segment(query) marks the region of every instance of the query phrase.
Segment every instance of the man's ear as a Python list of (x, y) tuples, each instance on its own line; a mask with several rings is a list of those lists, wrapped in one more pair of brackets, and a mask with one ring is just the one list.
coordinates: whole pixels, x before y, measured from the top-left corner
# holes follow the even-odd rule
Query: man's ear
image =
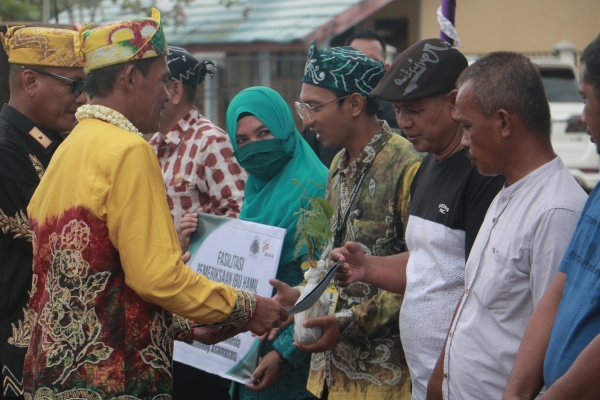
[(171, 98), (170, 102), (171, 102), (173, 106), (178, 106), (182, 101), (184, 97), (183, 86), (184, 85), (180, 82), (182, 81), (174, 80), (176, 81), (172, 81), (171, 85), (169, 86), (168, 91), (171, 96)]
[(361, 95), (358, 93), (353, 93), (346, 100), (350, 106), (351, 114), (353, 117), (357, 117), (361, 112), (362, 110), (366, 108), (366, 98)]
[(128, 65), (122, 70), (117, 79), (117, 84), (121, 85), (125, 91), (133, 91), (137, 86), (141, 85), (140, 79), (142, 76), (141, 72), (132, 64)]
[(19, 83), (22, 87), (27, 96), (31, 97), (35, 97), (37, 89), (37, 84), (38, 82), (36, 74), (30, 70), (26, 69), (22, 71), (19, 81)]
[(449, 102), (451, 110), (451, 116), (454, 121), (458, 121), (458, 116), (456, 104), (456, 100), (458, 92), (458, 89), (453, 89), (453, 90), (446, 94), (445, 97), (448, 102)]
[(510, 135), (513, 128), (513, 117), (510, 113), (503, 109), (499, 109), (496, 113), (497, 119), (497, 123), (499, 124), (502, 138), (507, 139)]

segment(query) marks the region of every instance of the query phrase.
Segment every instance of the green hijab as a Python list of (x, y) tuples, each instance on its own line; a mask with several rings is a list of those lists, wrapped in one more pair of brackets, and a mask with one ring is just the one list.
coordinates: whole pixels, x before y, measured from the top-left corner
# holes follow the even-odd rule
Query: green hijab
[[(291, 109), (277, 92), (267, 87), (253, 87), (242, 91), (234, 97), (228, 108), (226, 118), (227, 129), (236, 157), (243, 167), (250, 164), (239, 156), (236, 138), (238, 117), (243, 113), (250, 113), (260, 120), (279, 141), (264, 140), (253, 146), (273, 149), (275, 143), (281, 144), (277, 156), (273, 157), (279, 164), (280, 170), (275, 174), (263, 175), (259, 165), (250, 165), (256, 173), (249, 172), (245, 190), (245, 198), (239, 218), (245, 220), (283, 228), (287, 230), (280, 261), (281, 266), (294, 260), (296, 225), (299, 216), (294, 214), (302, 205), (301, 200), (305, 188), (307, 197), (324, 197), (328, 171), (296, 129)], [(299, 180), (301, 187), (293, 183), (293, 179)], [(310, 179), (317, 183), (321, 188), (308, 180)], [(305, 249), (298, 254), (305, 255)]]

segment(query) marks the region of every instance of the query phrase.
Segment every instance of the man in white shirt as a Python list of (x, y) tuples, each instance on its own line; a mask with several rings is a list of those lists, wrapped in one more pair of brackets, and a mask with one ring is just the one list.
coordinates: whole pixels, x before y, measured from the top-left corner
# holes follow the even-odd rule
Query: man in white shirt
[[(523, 338), (503, 400), (533, 399), (544, 385), (547, 389), (543, 400), (561, 399), (597, 400), (600, 392), (600, 382), (598, 375), (600, 364), (600, 248), (597, 241), (600, 236), (600, 185), (595, 186), (582, 212), (580, 220), (570, 242), (556, 277), (533, 312)], [(580, 58), (581, 71), (579, 79), (579, 92), (585, 103), (581, 118), (587, 125), (587, 131), (600, 154), (600, 34), (583, 51)]]
[(501, 399), (526, 326), (533, 309), (554, 277), (587, 197), (552, 149), (550, 138), (550, 113), (541, 79), (534, 65), (525, 56), (506, 52), (496, 52), (484, 57), (465, 70), (457, 82), (459, 90), (457, 98), (458, 118), (464, 130), (463, 145), (468, 148), (473, 162), (482, 175), (503, 175), (508, 181), (490, 206), (471, 251), (465, 270), (465, 291), (450, 328), (445, 348), (429, 383), (429, 398), (443, 394), (444, 399)]

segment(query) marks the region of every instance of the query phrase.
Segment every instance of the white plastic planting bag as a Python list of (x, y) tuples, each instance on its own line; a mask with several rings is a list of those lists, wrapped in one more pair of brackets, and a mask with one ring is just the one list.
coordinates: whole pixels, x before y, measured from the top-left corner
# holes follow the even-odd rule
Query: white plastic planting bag
[[(326, 290), (318, 300), (307, 310), (294, 315), (294, 340), (303, 344), (310, 344), (316, 342), (322, 334), (322, 329), (320, 325), (312, 328), (307, 328), (301, 325), (306, 320), (310, 318), (316, 318), (328, 314), (330, 301), (328, 292)], [(298, 303), (316, 287), (322, 276), (326, 273), (324, 261), (319, 261), (316, 268), (310, 268), (305, 272), (304, 276), (307, 281), (307, 285), (302, 288), (302, 294), (296, 304)]]

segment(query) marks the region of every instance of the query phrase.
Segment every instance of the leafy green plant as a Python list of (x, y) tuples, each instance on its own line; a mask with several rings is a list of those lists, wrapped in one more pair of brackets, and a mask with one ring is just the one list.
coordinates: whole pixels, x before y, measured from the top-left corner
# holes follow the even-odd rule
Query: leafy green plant
[(0, 0), (0, 21), (29, 21), (39, 19), (41, 15), (41, 1), (34, 2), (30, 0)]
[[(172, 0), (172, 9), (168, 11), (164, 10), (161, 11), (161, 19), (165, 25), (170, 25), (172, 24), (178, 27), (185, 25), (187, 18), (185, 11), (186, 7), (190, 5), (194, 0)], [(148, 5), (147, 2), (140, 0), (119, 0), (121, 7), (124, 11), (144, 14), (149, 15), (152, 7), (156, 7), (156, 0), (153, 1), (151, 5)], [(118, 0), (112, 0), (115, 4)]]
[[(302, 266), (304, 270), (310, 266), (316, 267), (315, 254), (329, 241), (333, 234), (329, 227), (329, 221), (333, 214), (333, 207), (326, 199), (318, 197), (306, 197), (306, 188), (296, 179), (292, 179), (293, 184), (300, 186), (303, 190), (303, 195), (301, 199), (302, 207), (293, 215), (299, 215), (296, 227), (296, 233), (295, 238), (296, 244), (294, 257), (297, 257), (305, 245), (308, 249), (306, 254), (308, 259)], [(310, 178), (306, 186), (313, 184), (320, 188), (323, 187)]]

